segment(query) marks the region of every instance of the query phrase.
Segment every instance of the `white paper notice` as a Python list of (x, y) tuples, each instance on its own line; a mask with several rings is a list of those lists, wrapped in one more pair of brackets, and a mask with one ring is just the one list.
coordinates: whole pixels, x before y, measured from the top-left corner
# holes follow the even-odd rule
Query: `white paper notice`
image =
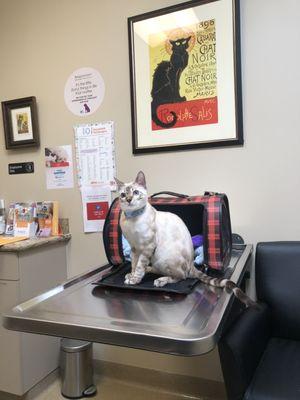
[(64, 95), (66, 105), (73, 114), (80, 116), (86, 116), (95, 112), (101, 104), (104, 98), (105, 88), (104, 80), (99, 72), (93, 68), (88, 67), (84, 67), (73, 72), (68, 79), (65, 86)]
[(47, 189), (55, 189), (74, 188), (73, 172), (72, 151), (71, 145), (64, 145), (66, 146), (46, 147), (45, 151), (46, 179)]
[(115, 190), (115, 184), (114, 177), (116, 172), (115, 167), (114, 133), (113, 121), (91, 124), (78, 125), (74, 127), (75, 137), (76, 158), (77, 168), (77, 174), (79, 187), (83, 187), (93, 185), (109, 185), (111, 190)]
[(104, 222), (110, 206), (111, 202), (111, 191), (109, 186), (90, 186), (88, 187), (82, 187), (81, 189), (83, 210), (84, 228), (84, 232), (99, 232), (103, 230)]

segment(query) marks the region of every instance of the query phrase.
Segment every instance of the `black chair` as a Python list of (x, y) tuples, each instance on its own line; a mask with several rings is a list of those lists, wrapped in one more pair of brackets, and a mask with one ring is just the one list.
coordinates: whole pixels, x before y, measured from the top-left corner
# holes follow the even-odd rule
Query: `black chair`
[(258, 243), (256, 250), (255, 268), (257, 297), (262, 309), (258, 310), (247, 308), (231, 325), (223, 335), (219, 343), (219, 351), (226, 389), (229, 400), (300, 400), (300, 242), (280, 242)]

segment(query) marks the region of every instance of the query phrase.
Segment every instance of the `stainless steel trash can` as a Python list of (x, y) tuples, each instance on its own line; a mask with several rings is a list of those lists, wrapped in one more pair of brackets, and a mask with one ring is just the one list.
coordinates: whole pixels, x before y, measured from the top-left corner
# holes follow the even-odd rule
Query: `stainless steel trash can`
[(93, 383), (92, 347), (92, 343), (83, 341), (63, 338), (61, 341), (61, 358), (60, 363), (62, 387), (61, 388), (61, 392), (64, 397), (71, 398), (79, 398), (87, 396), (91, 396), (96, 393), (96, 388)]

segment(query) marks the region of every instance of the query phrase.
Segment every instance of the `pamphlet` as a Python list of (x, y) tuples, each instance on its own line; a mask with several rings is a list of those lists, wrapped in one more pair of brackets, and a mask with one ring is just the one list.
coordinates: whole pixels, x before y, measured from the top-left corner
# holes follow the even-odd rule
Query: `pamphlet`
[(14, 222), (14, 237), (31, 237), (35, 236), (37, 230), (36, 213), (36, 203), (35, 202), (31, 203), (15, 203)]
[(45, 237), (58, 235), (58, 201), (44, 201), (42, 202), (37, 202), (37, 213), (38, 227), (37, 236), (41, 237)]

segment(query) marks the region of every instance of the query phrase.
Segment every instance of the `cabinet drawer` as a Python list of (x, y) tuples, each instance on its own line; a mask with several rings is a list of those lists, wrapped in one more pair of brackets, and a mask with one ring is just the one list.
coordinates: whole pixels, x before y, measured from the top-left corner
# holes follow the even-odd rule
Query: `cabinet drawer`
[(19, 280), (19, 263), (18, 259), (19, 259), (18, 255), (15, 253), (1, 253), (0, 251), (0, 280)]

